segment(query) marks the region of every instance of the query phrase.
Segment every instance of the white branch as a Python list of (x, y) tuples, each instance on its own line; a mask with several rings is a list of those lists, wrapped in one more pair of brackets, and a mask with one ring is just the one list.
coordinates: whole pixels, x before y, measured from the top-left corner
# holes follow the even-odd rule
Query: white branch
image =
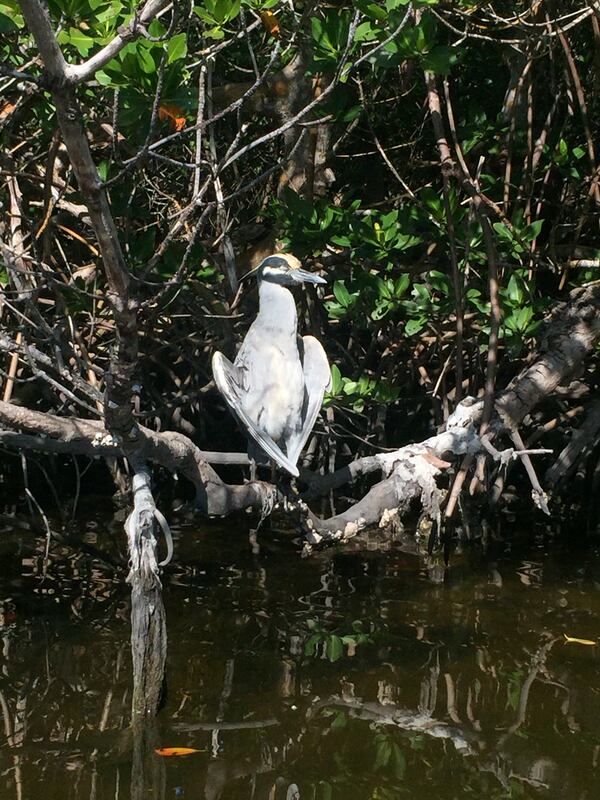
[(128, 25), (119, 28), (117, 36), (103, 48), (80, 65), (66, 65), (66, 76), (68, 81), (72, 83), (81, 83), (93, 77), (96, 72), (117, 56), (120, 51), (129, 43), (145, 32), (146, 27), (169, 5), (170, 0), (148, 0), (141, 10), (136, 12)]

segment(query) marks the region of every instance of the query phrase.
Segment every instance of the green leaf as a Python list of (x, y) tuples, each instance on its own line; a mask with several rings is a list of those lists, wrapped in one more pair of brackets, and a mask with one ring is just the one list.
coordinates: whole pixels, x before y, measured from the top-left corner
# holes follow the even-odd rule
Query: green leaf
[(157, 38), (163, 36), (166, 32), (167, 29), (165, 27), (158, 19), (153, 19), (148, 28), (148, 31), (150, 35)]
[(448, 295), (450, 291), (450, 282), (448, 276), (436, 270), (430, 271), (428, 276), (429, 282), (434, 289), (445, 295)]
[(332, 663), (340, 659), (343, 655), (343, 644), (341, 638), (334, 634), (333, 634), (328, 637), (326, 648), (326, 655), (328, 659)]
[(541, 231), (544, 221), (543, 219), (538, 219), (529, 225), (527, 229), (527, 239), (530, 241), (538, 237)]
[(329, 729), (333, 730), (345, 728), (347, 724), (347, 717), (345, 712), (341, 711), (337, 711), (331, 724)]
[(100, 85), (105, 86), (110, 86), (113, 82), (110, 76), (103, 70), (98, 70), (95, 74), (95, 78)]
[(320, 634), (314, 634), (309, 638), (305, 644), (304, 649), (304, 654), (307, 656), (314, 656), (316, 653), (318, 644), (321, 642), (322, 638)]
[(355, 38), (356, 42), (372, 41), (377, 38), (379, 32), (377, 27), (373, 27), (373, 24), (369, 21), (365, 21), (358, 26), (356, 31)]
[(341, 393), (342, 387), (342, 377), (339, 368), (334, 363), (331, 367), (331, 385), (329, 391), (333, 395), (337, 395)]
[(513, 241), (513, 237), (512, 233), (509, 229), (504, 222), (496, 222), (492, 224), (494, 230), (499, 236), (499, 237), (505, 241), (511, 242)]
[(209, 29), (204, 32), (205, 37), (215, 40), (220, 40), (225, 38), (225, 32), (220, 27), (216, 26), (210, 29)]
[(454, 62), (456, 61), (456, 53), (448, 46), (444, 45), (440, 45), (435, 47), (426, 55), (422, 58), (421, 63), (422, 68), (440, 75), (448, 75)]
[(350, 306), (351, 298), (350, 294), (345, 286), (343, 281), (338, 281), (334, 282), (333, 288), (333, 292), (335, 297), (342, 306), (346, 307)]
[(142, 43), (139, 47), (137, 53), (137, 59), (141, 69), (144, 73), (149, 74), (156, 72), (156, 65), (152, 56), (150, 49)]
[(315, 16), (311, 16), (311, 28), (313, 40), (322, 48), (325, 48), (329, 50), (333, 53), (334, 49), (325, 30), (322, 20)]
[(344, 235), (335, 235), (330, 238), (330, 242), (340, 247), (348, 248), (352, 246), (352, 241), (348, 236)]
[(384, 22), (387, 21), (388, 15), (385, 9), (373, 2), (369, 2), (368, 0), (355, 0), (355, 5), (368, 17), (375, 20)]
[(89, 53), (95, 44), (95, 40), (77, 28), (71, 27), (67, 32), (63, 32), (64, 36), (64, 41), (76, 48), (80, 55), (87, 57)]
[(376, 756), (374, 766), (376, 770), (388, 765), (392, 752), (392, 744), (386, 736), (381, 734), (376, 737)]
[(442, 198), (432, 187), (426, 187), (420, 191), (420, 198), (422, 201), (434, 214), (438, 218), (443, 217)]
[(98, 174), (102, 181), (105, 182), (108, 176), (109, 162), (105, 160), (99, 163), (97, 167)]
[(398, 210), (394, 210), (386, 214), (381, 217), (381, 225), (384, 230), (388, 229), (397, 224), (398, 220)]
[(184, 58), (187, 54), (187, 39), (186, 34), (182, 32), (172, 37), (169, 41), (167, 50), (168, 54), (167, 63), (170, 64), (177, 60)]
[(416, 319), (412, 319), (407, 322), (405, 326), (405, 332), (408, 337), (420, 332), (425, 326), (427, 320), (423, 317)]
[(525, 333), (533, 316), (533, 310), (529, 305), (519, 310), (516, 315), (517, 322), (518, 328), (520, 332)]
[(375, 308), (371, 313), (371, 318), (375, 321), (379, 321), (385, 317), (388, 313), (391, 310), (392, 306), (389, 301), (385, 301), (378, 303)]
[(397, 779), (402, 780), (404, 777), (406, 770), (406, 759), (402, 750), (395, 742), (392, 747), (392, 755), (394, 767), (394, 771)]
[(339, 53), (346, 43), (350, 24), (350, 15), (348, 9), (343, 9), (339, 12), (329, 8), (323, 21), (315, 16), (311, 17), (311, 26), (312, 36), (315, 44), (314, 51), (314, 61), (332, 61), (336, 59)]
[(411, 278), (409, 273), (403, 273), (401, 277), (396, 282), (394, 290), (394, 294), (397, 299), (401, 299), (405, 294), (410, 285)]
[(362, 114), (363, 110), (362, 105), (354, 105), (345, 111), (341, 116), (340, 121), (345, 122), (351, 122), (357, 118)]
[(519, 305), (523, 302), (524, 292), (522, 280), (517, 274), (512, 274), (507, 287), (508, 297), (515, 305)]
[(415, 283), (413, 286), (413, 296), (419, 300), (423, 303), (427, 303), (430, 299), (430, 294), (429, 290), (426, 285), (422, 284)]
[[(2, 11), (2, 7), (0, 5), (0, 34), (7, 34), (12, 33), (18, 30), (18, 26), (15, 19), (7, 15)], [(21, 20), (22, 23), (22, 17)]]

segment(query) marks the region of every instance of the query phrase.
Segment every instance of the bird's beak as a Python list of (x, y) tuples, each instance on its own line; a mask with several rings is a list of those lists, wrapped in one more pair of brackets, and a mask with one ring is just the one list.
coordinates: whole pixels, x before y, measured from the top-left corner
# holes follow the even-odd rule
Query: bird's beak
[(293, 282), (299, 284), (303, 283), (322, 284), (328, 283), (325, 279), (315, 274), (302, 269), (297, 269), (290, 272), (289, 275)]

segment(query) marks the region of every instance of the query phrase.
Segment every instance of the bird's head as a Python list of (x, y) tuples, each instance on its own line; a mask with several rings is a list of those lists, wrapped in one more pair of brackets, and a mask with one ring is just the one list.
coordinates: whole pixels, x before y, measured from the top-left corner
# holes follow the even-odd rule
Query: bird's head
[(293, 255), (286, 253), (280, 253), (268, 256), (261, 262), (257, 269), (257, 280), (273, 283), (286, 286), (295, 286), (303, 283), (324, 284), (326, 283), (325, 279), (313, 273), (307, 271), (301, 268), (301, 262)]

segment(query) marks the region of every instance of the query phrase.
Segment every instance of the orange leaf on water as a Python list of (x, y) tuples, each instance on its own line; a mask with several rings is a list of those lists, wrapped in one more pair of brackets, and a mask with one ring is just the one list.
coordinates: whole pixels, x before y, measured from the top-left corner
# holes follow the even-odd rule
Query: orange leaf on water
[(155, 753), (161, 757), (184, 756), (190, 755), (196, 753), (202, 752), (201, 750), (193, 748), (183, 747), (167, 747), (163, 748), (159, 748), (155, 749)]
[(272, 12), (267, 10), (262, 10), (264, 11), (260, 11), (260, 17), (263, 23), (263, 25), (268, 34), (272, 36), (276, 37), (280, 34), (280, 29), (278, 21), (276, 16)]
[(186, 120), (182, 110), (177, 106), (170, 104), (162, 104), (159, 106), (158, 115), (160, 120), (163, 121), (168, 120), (170, 123), (174, 131), (181, 131), (185, 126)]

